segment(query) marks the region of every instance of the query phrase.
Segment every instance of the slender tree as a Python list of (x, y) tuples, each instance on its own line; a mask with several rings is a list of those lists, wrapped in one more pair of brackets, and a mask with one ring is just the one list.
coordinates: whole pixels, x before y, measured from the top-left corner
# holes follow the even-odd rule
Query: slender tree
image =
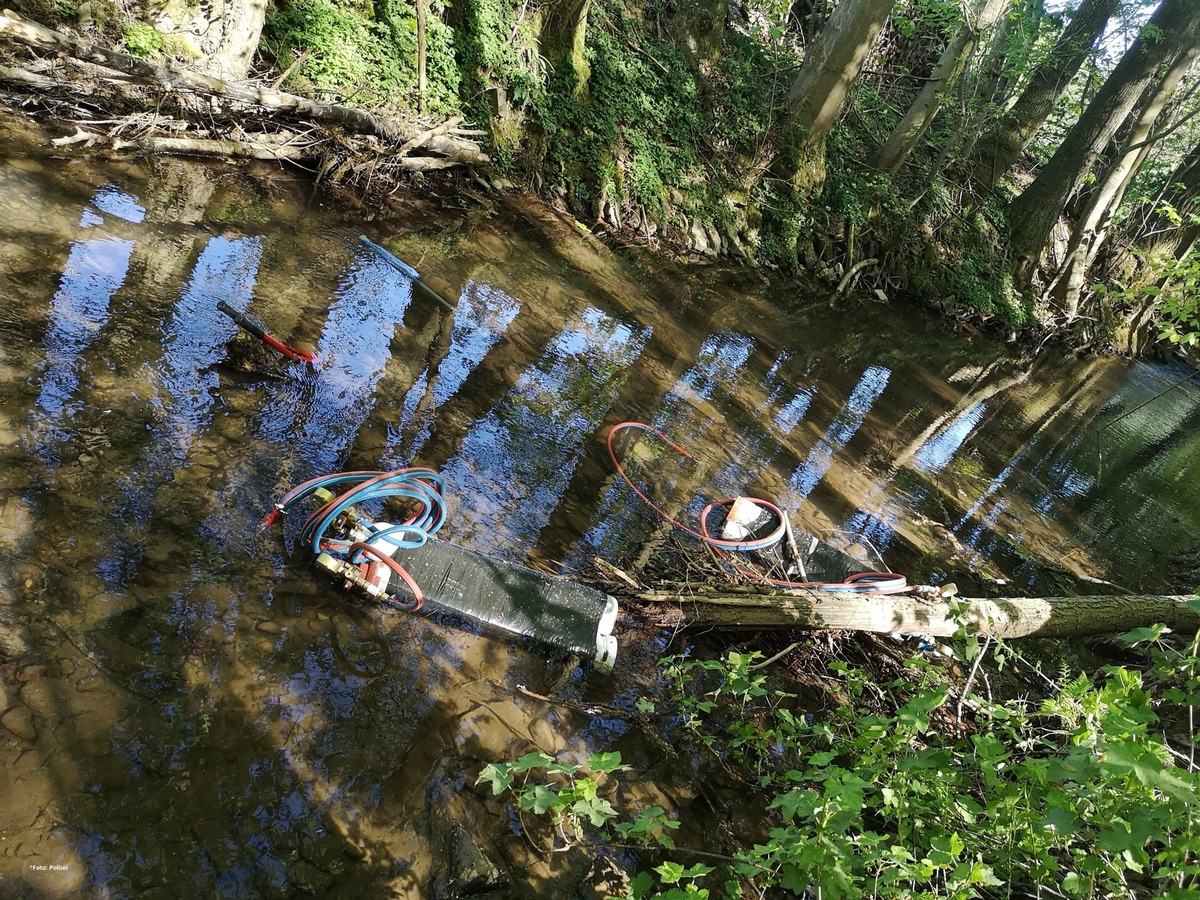
[(1107, 235), (1114, 216), (1128, 188), (1150, 151), (1155, 129), (1171, 97), (1200, 52), (1200, 40), (1179, 56), (1160, 81), (1148, 88), (1132, 113), (1123, 149), (1106, 169), (1098, 185), (1090, 193), (1087, 204), (1073, 230), (1065, 259), (1052, 287), (1055, 300), (1071, 319), (1077, 315), (1086, 275)]
[(974, 166), (975, 177), (987, 187), (991, 187), (1010, 169), (1051, 112), (1071, 81), (1093, 50), (1096, 43), (1121, 0), (1084, 0), (1059, 37), (1046, 60), (1036, 68), (1018, 99), (996, 125), (979, 143)]
[(841, 0), (807, 53), (785, 100), (785, 125), (799, 133), (794, 146), (794, 156), (780, 167), (799, 193), (809, 193), (824, 181), (825, 141), (839, 118), (850, 91), (897, 0)]
[(1180, 55), (1200, 42), (1200, 3), (1195, 0), (1163, 0), (1148, 23), (1142, 29), (1133, 45), (1123, 56), (1055, 153), (1031, 184), (1010, 204), (1011, 246), (1017, 260), (1017, 284), (1023, 287), (1031, 283), (1038, 260), (1070, 196), (1089, 173), (1099, 154), (1114, 136), (1147, 88), (1164, 77), (1164, 69), (1169, 69)]
[(789, 24), (793, 27), (803, 40), (805, 44), (811, 43), (820, 32), (829, 16), (835, 0), (792, 0), (788, 13)]
[(894, 172), (900, 168), (919, 142), (940, 110), (947, 92), (966, 67), (980, 36), (992, 28), (1003, 13), (1012, 6), (1012, 0), (976, 0), (965, 20), (947, 44), (933, 71), (900, 123), (867, 164), (876, 169), (887, 172)]

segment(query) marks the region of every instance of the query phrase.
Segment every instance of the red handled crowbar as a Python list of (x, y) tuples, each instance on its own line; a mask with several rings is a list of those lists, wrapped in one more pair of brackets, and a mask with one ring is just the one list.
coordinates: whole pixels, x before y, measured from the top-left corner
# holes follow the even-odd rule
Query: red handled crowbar
[(315, 366), (320, 362), (318, 355), (283, 343), (271, 335), (262, 324), (239, 312), (222, 300), (217, 303), (217, 308), (228, 316), (243, 329), (260, 339), (275, 351), (290, 359), (307, 362)]

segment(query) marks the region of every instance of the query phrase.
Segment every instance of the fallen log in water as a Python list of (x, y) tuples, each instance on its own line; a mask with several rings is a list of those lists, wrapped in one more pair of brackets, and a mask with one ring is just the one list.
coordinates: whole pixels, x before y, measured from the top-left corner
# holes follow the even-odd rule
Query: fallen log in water
[(753, 588), (746, 590), (700, 591), (685, 594), (666, 591), (640, 592), (636, 597), (643, 602), (673, 607), (668, 616), (671, 623), (684, 628), (697, 626), (842, 630), (951, 636), (964, 624), (969, 632), (1005, 638), (1082, 636), (1124, 632), (1136, 627), (1161, 623), (1177, 631), (1192, 632), (1200, 628), (1200, 616), (1192, 595), (1075, 596), (1051, 598), (953, 598), (954, 605), (961, 609), (956, 619), (948, 599), (913, 596)]

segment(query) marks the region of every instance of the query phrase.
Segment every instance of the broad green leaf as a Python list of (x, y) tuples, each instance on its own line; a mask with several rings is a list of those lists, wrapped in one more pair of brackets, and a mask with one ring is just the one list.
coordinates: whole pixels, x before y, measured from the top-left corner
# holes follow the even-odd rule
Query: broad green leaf
[(792, 865), (784, 865), (780, 882), (781, 886), (799, 896), (805, 896), (811, 880), (805, 872)]
[(1161, 623), (1151, 626), (1132, 629), (1119, 637), (1120, 641), (1132, 646), (1142, 643), (1158, 641), (1164, 633), (1169, 633), (1170, 629)]
[(648, 896), (649, 892), (653, 890), (654, 884), (653, 876), (646, 872), (639, 872), (631, 878), (629, 886), (630, 897), (634, 900), (642, 900)]
[(517, 772), (523, 772), (528, 771), (534, 768), (544, 767), (554, 762), (553, 758), (542, 752), (531, 752), (510, 764), (513, 770)]
[(1076, 832), (1079, 826), (1079, 820), (1072, 812), (1064, 808), (1055, 806), (1048, 811), (1044, 819), (1044, 824), (1053, 828), (1055, 833), (1064, 839), (1072, 837)]
[(820, 801), (820, 796), (810, 790), (803, 788), (796, 788), (774, 798), (768, 808), (773, 809), (779, 809), (785, 820), (791, 820), (797, 817), (806, 818), (813, 813)]
[(664, 884), (675, 884), (679, 882), (684, 872), (684, 867), (677, 863), (671, 861), (667, 861), (654, 868), (654, 871), (658, 873), (661, 879)]
[(477, 779), (476, 784), (491, 783), (493, 795), (501, 794), (511, 786), (514, 780), (510, 767), (506, 764), (488, 764), (483, 769)]
[(531, 808), (539, 815), (544, 813), (559, 803), (559, 794), (545, 785), (537, 785), (533, 791), (531, 804)]
[(618, 813), (608, 800), (601, 797), (589, 800), (580, 800), (575, 802), (572, 807), (572, 811), (579, 816), (586, 817), (594, 827), (601, 827), (607, 822), (618, 817)]
[(627, 769), (628, 767), (622, 765), (622, 758), (619, 751), (607, 752), (589, 755), (588, 760), (588, 768), (592, 771), (598, 773), (608, 773), (622, 769)]

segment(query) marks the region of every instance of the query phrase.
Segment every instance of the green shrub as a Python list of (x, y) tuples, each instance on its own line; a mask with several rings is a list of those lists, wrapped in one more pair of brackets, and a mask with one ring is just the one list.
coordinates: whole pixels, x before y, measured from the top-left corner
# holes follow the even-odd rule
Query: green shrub
[(286, 0), (267, 16), (268, 40), (284, 68), (294, 59), (304, 60), (291, 76), (301, 87), (345, 98), (359, 105), (371, 107), (396, 106), (413, 111), (423, 107), (433, 115), (449, 115), (458, 111), (459, 75), (452, 48), (453, 32), (442, 22), (443, 5), (431, 2), (427, 23), (427, 88), (424, 97), (418, 96), (418, 79), (415, 7), (403, 0), (380, 0), (374, 5), (339, 5), (329, 0)]
[[(1146, 671), (1112, 665), (1095, 674), (1062, 675), (1047, 700), (996, 702), (974, 694), (959, 699), (973, 711), (971, 728), (959, 727), (942, 667), (927, 655), (909, 659), (901, 676), (882, 684), (865, 671), (836, 660), (828, 668), (838, 682), (833, 704), (818, 715), (806, 714), (756, 666), (759, 653), (730, 653), (723, 661), (676, 656), (660, 661), (672, 701), (638, 704), (642, 715), (665, 714), (705, 749), (762, 790), (767, 835), (740, 849), (719, 869), (673, 862), (656, 867), (662, 893), (647, 872), (634, 879), (628, 897), (679, 897), (708, 890), (708, 875), (723, 877), (727, 896), (760, 895), (774, 888), (826, 898), (962, 898), (1023, 895), (1049, 885), (1066, 897), (1134, 896), (1190, 897), (1200, 888), (1200, 769), (1187, 751), (1198, 739), (1192, 710), (1200, 703), (1200, 632), (1184, 646), (1163, 640), (1168, 630), (1159, 626), (1131, 631), (1125, 642), (1151, 645)], [(677, 827), (659, 807), (621, 814), (619, 790), (581, 782), (576, 770), (537, 753), (514, 763), (487, 766), (479, 778), (499, 794), (513, 789), (523, 811), (554, 814), (557, 833), (597, 847), (636, 835), (642, 843), (689, 857), (668, 832)], [(965, 636), (957, 653), (966, 663), (982, 663), (986, 645)], [(527, 773), (540, 766), (557, 781), (531, 783)], [(617, 772), (620, 757), (602, 754), (600, 771)]]

